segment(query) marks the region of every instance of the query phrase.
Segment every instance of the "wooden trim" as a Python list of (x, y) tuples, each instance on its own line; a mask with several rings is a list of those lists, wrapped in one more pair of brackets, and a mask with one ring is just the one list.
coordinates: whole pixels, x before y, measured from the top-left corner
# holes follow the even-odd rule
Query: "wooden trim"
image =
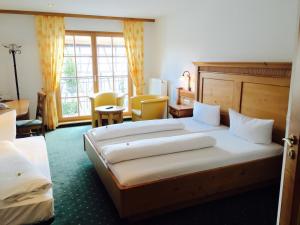
[(89, 120), (91, 121), (91, 116), (79, 116), (77, 117), (63, 117), (59, 118), (59, 123), (70, 122), (76, 121)]
[(89, 119), (81, 119), (83, 120), (68, 121), (59, 122), (58, 127), (62, 126), (75, 125), (80, 124), (78, 125), (83, 124), (89, 123), (90, 125), (91, 120)]
[(129, 68), (128, 71), (128, 112), (125, 113), (124, 111), (124, 115), (128, 115), (132, 116), (132, 109), (131, 102), (131, 98), (133, 95), (133, 83), (131, 78)]
[(93, 33), (91, 33), (91, 41), (92, 59), (93, 79), (93, 83), (94, 93), (97, 93), (99, 90), (98, 72), (97, 57), (97, 50), (96, 35)]
[(66, 30), (66, 35), (78, 35), (76, 36), (83, 35), (83, 36), (86, 35), (102, 36), (117, 37), (123, 37), (123, 33), (121, 32), (111, 32), (93, 31), (77, 30)]
[(232, 68), (236, 67), (241, 68), (272, 68), (291, 69), (292, 67), (292, 63), (290, 62), (193, 62), (194, 65), (201, 67), (227, 67)]
[(198, 73), (202, 71), (210, 72), (238, 74), (244, 74), (256, 76), (282, 77), (290, 77), (291, 73), (292, 64), (289, 62), (258, 62), (260, 63), (252, 62), (193, 62), (198, 68)]
[(62, 122), (63, 117), (62, 116), (62, 107), (61, 96), (60, 87), (60, 83), (59, 86), (56, 91), (56, 102), (57, 108), (58, 122)]
[(0, 9), (0, 13), (5, 14), (12, 14), (29, 15), (33, 15), (52, 16), (56, 16), (67, 17), (78, 18), (95, 19), (114, 20), (124, 21), (125, 20), (137, 21), (148, 22), (155, 22), (155, 19), (149, 18), (138, 18), (126, 17), (106, 16), (95, 15), (79, 14), (66, 13), (54, 12), (36, 11), (16, 10), (12, 10)]

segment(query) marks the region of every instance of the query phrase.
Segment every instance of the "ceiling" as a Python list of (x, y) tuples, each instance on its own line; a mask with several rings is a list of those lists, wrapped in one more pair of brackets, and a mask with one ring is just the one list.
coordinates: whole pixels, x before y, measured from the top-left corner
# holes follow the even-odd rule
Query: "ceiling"
[(58, 12), (71, 13), (88, 14), (108, 16), (140, 17), (149, 18), (155, 18), (171, 13), (177, 12), (181, 10), (188, 5), (186, 1), (195, 1), (193, 0), (0, 0), (0, 9), (26, 10), (35, 11), (41, 11)]

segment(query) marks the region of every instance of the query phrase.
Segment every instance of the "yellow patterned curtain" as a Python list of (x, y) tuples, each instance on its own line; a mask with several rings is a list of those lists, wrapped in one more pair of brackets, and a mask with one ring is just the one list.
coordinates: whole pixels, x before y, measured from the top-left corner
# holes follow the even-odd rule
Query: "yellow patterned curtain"
[(56, 98), (56, 91), (59, 85), (59, 83), (63, 65), (64, 45), (65, 34), (64, 21), (64, 17), (48, 16), (35, 16), (36, 25), (36, 29), (39, 51), (43, 82), (43, 91), (47, 94), (46, 103), (46, 122), (49, 129), (55, 129), (58, 124), (58, 120)]
[(136, 89), (136, 94), (139, 95), (143, 94), (144, 90), (144, 26), (143, 22), (125, 20), (124, 23), (123, 32), (124, 36), (127, 55), (130, 75), (134, 85)]

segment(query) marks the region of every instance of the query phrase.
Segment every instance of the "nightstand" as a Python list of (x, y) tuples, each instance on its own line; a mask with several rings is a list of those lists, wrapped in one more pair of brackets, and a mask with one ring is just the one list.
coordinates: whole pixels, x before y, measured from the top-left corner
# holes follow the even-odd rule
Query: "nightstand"
[(179, 105), (173, 104), (175, 105), (169, 105), (169, 112), (174, 118), (189, 117), (193, 116), (193, 106), (191, 105)]

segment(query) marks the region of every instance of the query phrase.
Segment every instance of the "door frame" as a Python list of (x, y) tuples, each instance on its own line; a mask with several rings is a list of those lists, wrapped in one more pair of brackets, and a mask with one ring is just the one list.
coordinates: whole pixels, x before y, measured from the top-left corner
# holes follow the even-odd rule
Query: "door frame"
[[(287, 166), (291, 164), (288, 158), (288, 151), (290, 149), (286, 143), (284, 146), (283, 161), (282, 167), (280, 189), (278, 206), (277, 221), (277, 225), (293, 225), (300, 224), (300, 189), (295, 195), (297, 195), (297, 202), (292, 202), (290, 206), (291, 208), (295, 207), (299, 208), (295, 211), (291, 212), (291, 215), (286, 214), (286, 212), (281, 208), (285, 206), (283, 202), (287, 200), (282, 199), (287, 195), (284, 192), (284, 188), (286, 184), (286, 178), (285, 177)], [(290, 120), (295, 118), (292, 115), (292, 111), (294, 107), (295, 103), (293, 103), (293, 94), (295, 86), (298, 85), (300, 90), (300, 27), (300, 12), (299, 5), (300, 7), (300, 2), (298, 1), (297, 25), (298, 29), (295, 35), (296, 37), (296, 42), (294, 46), (296, 46), (293, 59), (292, 68), (290, 90), (289, 96), (288, 111), (286, 121), (287, 121), (286, 126), (286, 131), (285, 136), (288, 137), (292, 134), (289, 130), (293, 130), (293, 126), (291, 124)], [(297, 148), (295, 162), (296, 160), (296, 165), (294, 169), (295, 171), (294, 176), (300, 178), (300, 145), (299, 141), (300, 133), (300, 123), (297, 127), (298, 132), (293, 134), (298, 138), (294, 148)], [(300, 186), (299, 180), (295, 181), (294, 179), (292, 189), (294, 190)], [(293, 216), (297, 216), (296, 220)], [(300, 111), (300, 109), (297, 109), (297, 112)], [(294, 197), (294, 192), (292, 196)]]

